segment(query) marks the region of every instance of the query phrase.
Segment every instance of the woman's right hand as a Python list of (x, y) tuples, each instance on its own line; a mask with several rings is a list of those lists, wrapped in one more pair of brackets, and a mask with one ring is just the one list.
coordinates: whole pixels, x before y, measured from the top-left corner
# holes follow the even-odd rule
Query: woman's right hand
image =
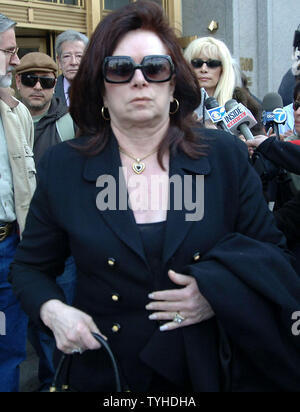
[(76, 352), (81, 353), (86, 350), (95, 350), (100, 348), (101, 346), (93, 337), (91, 333), (95, 333), (100, 334), (103, 338), (107, 340), (107, 338), (101, 334), (93, 320), (89, 315), (73, 307), (67, 305), (58, 300), (50, 300), (43, 304), (40, 311), (41, 318), (45, 325), (51, 329), (55, 336), (57, 348), (64, 353), (69, 354)]

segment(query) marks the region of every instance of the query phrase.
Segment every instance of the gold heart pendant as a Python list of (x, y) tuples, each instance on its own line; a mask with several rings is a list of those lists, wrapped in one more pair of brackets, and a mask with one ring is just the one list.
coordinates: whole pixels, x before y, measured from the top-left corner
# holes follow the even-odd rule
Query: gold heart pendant
[(136, 161), (132, 166), (133, 170), (136, 174), (142, 174), (145, 169), (145, 164), (141, 162), (137, 163)]

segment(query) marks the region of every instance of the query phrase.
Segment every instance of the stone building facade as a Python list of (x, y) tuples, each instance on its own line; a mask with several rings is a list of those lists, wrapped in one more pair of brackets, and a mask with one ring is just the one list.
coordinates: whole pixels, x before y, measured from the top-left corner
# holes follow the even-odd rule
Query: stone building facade
[[(291, 67), (292, 45), (294, 32), (300, 23), (300, 9), (299, 0), (152, 0), (163, 6), (184, 47), (194, 38), (202, 36), (215, 36), (225, 42), (249, 79), (251, 91), (262, 99), (266, 93), (277, 90), (283, 75)], [(43, 51), (54, 57), (54, 47), (56, 35), (67, 29), (73, 29), (84, 33), (90, 36), (101, 19), (109, 12), (134, 0), (0, 0), (0, 11), (18, 22), (17, 31), (18, 44), (20, 48), (20, 58), (24, 54), (31, 51)]]

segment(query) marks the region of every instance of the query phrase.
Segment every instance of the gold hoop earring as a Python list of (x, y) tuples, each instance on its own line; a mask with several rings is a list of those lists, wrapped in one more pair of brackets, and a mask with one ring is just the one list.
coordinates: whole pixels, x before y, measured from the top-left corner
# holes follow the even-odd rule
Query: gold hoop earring
[(106, 117), (105, 114), (105, 109), (107, 109), (103, 106), (101, 110), (101, 114), (104, 120), (106, 121), (110, 121), (110, 117)]
[(176, 114), (178, 112), (180, 105), (179, 101), (175, 98), (174, 99), (172, 103), (175, 102), (176, 104), (176, 109), (173, 111), (168, 112), (172, 115)]

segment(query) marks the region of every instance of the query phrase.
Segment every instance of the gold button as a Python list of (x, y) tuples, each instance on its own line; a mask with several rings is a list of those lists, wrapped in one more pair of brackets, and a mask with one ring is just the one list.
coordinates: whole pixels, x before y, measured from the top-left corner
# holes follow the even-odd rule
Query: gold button
[(114, 333), (118, 333), (120, 331), (121, 327), (120, 325), (116, 323), (116, 325), (115, 323), (112, 327), (112, 332)]
[(199, 252), (198, 252), (194, 254), (193, 259), (196, 263), (197, 262), (201, 259), (201, 256)]
[(118, 302), (120, 300), (120, 296), (117, 294), (113, 294), (112, 297), (112, 299), (114, 302)]
[(113, 258), (109, 258), (108, 260), (108, 264), (110, 267), (114, 267), (116, 263), (116, 260)]

